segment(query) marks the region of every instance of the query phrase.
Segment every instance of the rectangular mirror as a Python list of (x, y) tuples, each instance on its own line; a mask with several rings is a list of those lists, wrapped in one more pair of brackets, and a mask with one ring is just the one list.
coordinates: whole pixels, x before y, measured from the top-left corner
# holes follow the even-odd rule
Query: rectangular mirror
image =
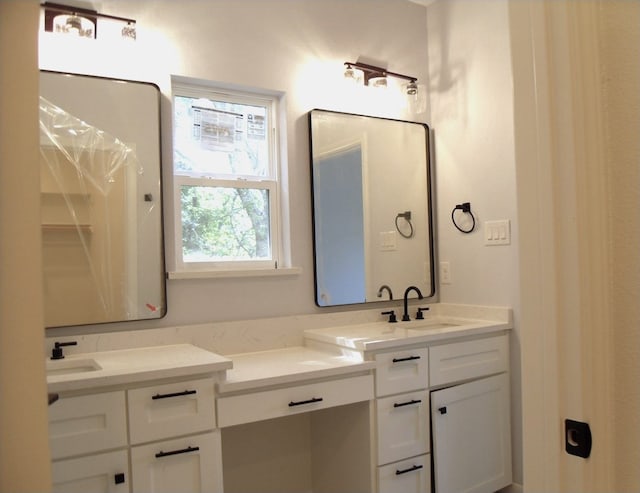
[(417, 286), (425, 298), (435, 295), (431, 209), (431, 184), (429, 154), (429, 129), (426, 124), (313, 109), (309, 115), (311, 147), (316, 305), (321, 306), (346, 305), (402, 299), (406, 287)]
[(40, 156), (45, 325), (52, 327), (159, 318), (166, 314), (165, 273), (163, 246), (160, 145), (160, 91), (154, 84), (44, 71), (40, 72)]

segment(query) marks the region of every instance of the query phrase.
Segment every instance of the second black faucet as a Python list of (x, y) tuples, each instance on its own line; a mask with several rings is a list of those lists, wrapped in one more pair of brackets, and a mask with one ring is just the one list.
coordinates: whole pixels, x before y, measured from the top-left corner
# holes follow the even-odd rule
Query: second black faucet
[(420, 289), (415, 286), (410, 286), (405, 290), (404, 295), (404, 312), (402, 317), (402, 321), (411, 321), (410, 317), (408, 313), (408, 296), (411, 291), (415, 291), (417, 294), (419, 299), (423, 299), (423, 296), (420, 290)]

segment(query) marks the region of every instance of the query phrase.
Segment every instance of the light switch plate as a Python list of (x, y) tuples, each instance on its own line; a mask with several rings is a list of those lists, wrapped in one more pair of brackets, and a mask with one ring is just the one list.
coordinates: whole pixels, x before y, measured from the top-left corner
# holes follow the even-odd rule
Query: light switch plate
[(511, 242), (510, 220), (495, 220), (493, 221), (486, 221), (484, 224), (484, 229), (485, 245), (491, 246), (496, 245), (509, 245)]
[(384, 232), (380, 232), (380, 251), (393, 251), (397, 249), (397, 236), (395, 231), (388, 231)]

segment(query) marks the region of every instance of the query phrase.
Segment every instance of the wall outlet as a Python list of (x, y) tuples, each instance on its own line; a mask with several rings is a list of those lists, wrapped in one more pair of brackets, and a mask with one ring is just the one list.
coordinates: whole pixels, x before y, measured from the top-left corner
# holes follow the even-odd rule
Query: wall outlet
[(446, 261), (441, 261), (439, 265), (440, 269), (439, 270), (439, 278), (441, 284), (451, 284), (451, 271), (450, 262)]

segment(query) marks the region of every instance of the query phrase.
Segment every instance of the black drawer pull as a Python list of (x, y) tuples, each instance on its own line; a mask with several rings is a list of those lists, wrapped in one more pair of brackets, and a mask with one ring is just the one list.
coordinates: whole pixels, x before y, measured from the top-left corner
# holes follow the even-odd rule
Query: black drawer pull
[(396, 470), (395, 474), (398, 475), (406, 474), (407, 473), (422, 469), (424, 467), (421, 465), (413, 465), (413, 466), (407, 469), (401, 470)]
[(166, 452), (160, 451), (161, 452), (155, 454), (155, 458), (160, 458), (170, 456), (188, 453), (199, 451), (199, 447), (192, 447), (190, 446), (184, 449), (183, 449)]
[(418, 404), (422, 402), (421, 400), (417, 399), (412, 399), (412, 400), (400, 403), (394, 403), (392, 407), (397, 408), (415, 404)]
[(439, 410), (437, 411), (439, 411), (441, 415), (443, 415), (447, 413), (447, 408), (445, 407), (441, 407), (437, 409)]
[(420, 356), (407, 356), (409, 357), (399, 358), (393, 358), (392, 362), (394, 363), (403, 362), (422, 359), (421, 358)]
[(315, 403), (323, 401), (323, 398), (315, 398), (315, 397), (308, 400), (300, 401), (294, 402), (296, 401), (291, 401), (287, 406), (291, 407), (308, 404)]
[(182, 396), (193, 395), (197, 393), (197, 391), (195, 390), (186, 390), (182, 392), (171, 393), (167, 394), (157, 394), (151, 397), (154, 400), (177, 397)]
[(114, 484), (121, 484), (125, 483), (125, 474), (123, 473), (118, 473), (114, 475)]

